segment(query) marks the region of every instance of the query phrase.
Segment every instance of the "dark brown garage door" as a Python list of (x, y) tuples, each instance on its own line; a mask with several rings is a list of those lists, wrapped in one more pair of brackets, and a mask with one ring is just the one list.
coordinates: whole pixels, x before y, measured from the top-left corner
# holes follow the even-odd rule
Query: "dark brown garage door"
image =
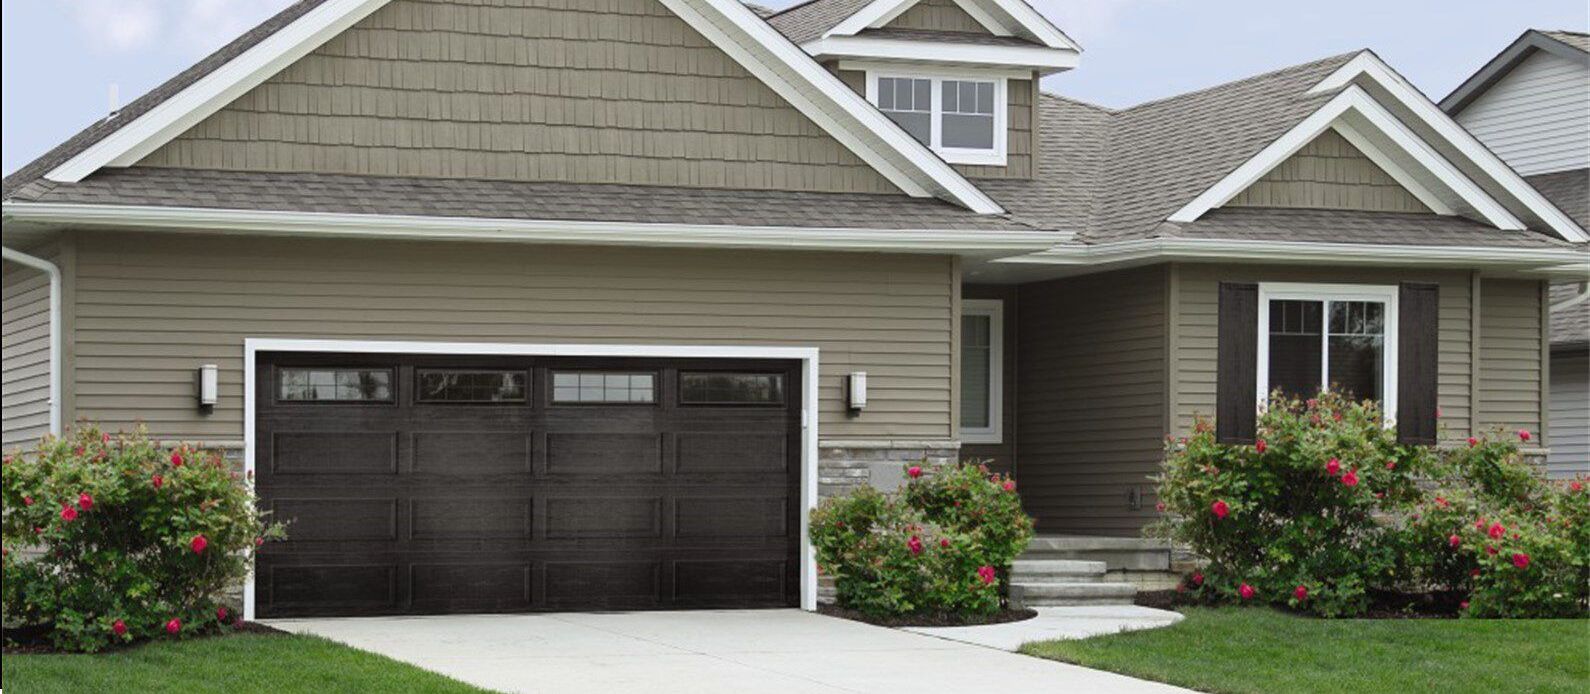
[(554, 610), (788, 606), (796, 604), (799, 368), (790, 362), (277, 354), (260, 354), (257, 369), (256, 471), (262, 506), (290, 524), (288, 542), (268, 544), (258, 559), (256, 601), (261, 617)]

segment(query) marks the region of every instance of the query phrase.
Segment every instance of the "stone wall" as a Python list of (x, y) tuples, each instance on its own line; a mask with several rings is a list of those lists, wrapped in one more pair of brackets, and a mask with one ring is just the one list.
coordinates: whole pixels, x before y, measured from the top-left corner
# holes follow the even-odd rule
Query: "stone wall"
[(870, 485), (885, 491), (896, 489), (904, 482), (904, 469), (912, 464), (923, 464), (928, 466), (949, 464), (959, 458), (959, 442), (940, 441), (820, 441), (818, 467), (820, 499), (843, 494), (863, 485)]

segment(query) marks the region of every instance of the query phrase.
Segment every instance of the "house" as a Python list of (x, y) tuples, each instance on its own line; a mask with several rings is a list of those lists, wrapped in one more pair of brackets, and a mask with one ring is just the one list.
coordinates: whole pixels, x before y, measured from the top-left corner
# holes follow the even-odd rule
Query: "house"
[(1308, 394), (1328, 384), (1382, 402), (1403, 441), (1437, 444), (1500, 427), (1547, 433), (1548, 281), (1583, 269), (1587, 232), (1370, 51), (1350, 52), (1121, 111), (1042, 92), (1039, 78), (1079, 66), (1081, 47), (1020, 0), (817, 0), (766, 16), (730, 0), (303, 0), (4, 179), (6, 447), (22, 445), (79, 418), (230, 450), (255, 477), (262, 505), (293, 523), (291, 540), (263, 551), (246, 596), (247, 617), (548, 609), (815, 605), (817, 578), (802, 526), (820, 497), (863, 484), (892, 484), (905, 461), (985, 458), (1013, 473), (1042, 534), (1131, 537), (1156, 515), (1151, 483), (1165, 439), (1212, 415), (1225, 440), (1252, 440), (1257, 409), (1271, 389)]
[[(1590, 35), (1581, 32), (1528, 30), (1440, 102), (1443, 109), (1582, 227), (1590, 227)], [(1550, 475), (1560, 477), (1590, 474), (1590, 300), (1590, 269), (1585, 269), (1575, 279), (1553, 284), (1551, 302), (1551, 353), (1548, 365), (1551, 396), (1548, 421), (1552, 444), (1547, 460)]]

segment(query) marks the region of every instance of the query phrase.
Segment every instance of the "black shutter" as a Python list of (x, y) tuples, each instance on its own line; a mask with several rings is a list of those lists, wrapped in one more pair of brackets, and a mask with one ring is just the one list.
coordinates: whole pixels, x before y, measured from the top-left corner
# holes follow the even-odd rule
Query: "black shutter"
[(1398, 337), (1397, 429), (1399, 443), (1433, 445), (1437, 442), (1438, 312), (1438, 284), (1404, 283), (1400, 285)]
[(1258, 302), (1258, 285), (1249, 283), (1221, 283), (1219, 288), (1216, 429), (1217, 441), (1224, 443), (1252, 443), (1256, 438), (1257, 414), (1256, 391), (1257, 386)]

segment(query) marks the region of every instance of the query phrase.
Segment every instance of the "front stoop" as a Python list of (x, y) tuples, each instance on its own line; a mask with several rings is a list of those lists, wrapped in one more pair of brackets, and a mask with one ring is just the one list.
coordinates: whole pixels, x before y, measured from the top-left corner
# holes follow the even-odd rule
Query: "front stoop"
[(1085, 605), (1131, 605), (1138, 590), (1163, 590), (1175, 587), (1177, 577), (1173, 570), (1171, 546), (1163, 541), (1146, 539), (1090, 536), (1038, 536), (1031, 541), (1026, 552), (1013, 564), (1010, 595), (1012, 604), (1019, 607)]
[(1040, 559), (1019, 559), (1012, 564), (1009, 595), (1012, 606), (1018, 608), (1094, 605), (1131, 605), (1138, 589), (1133, 583), (1106, 581), (1107, 566), (1105, 562), (1094, 561)]

